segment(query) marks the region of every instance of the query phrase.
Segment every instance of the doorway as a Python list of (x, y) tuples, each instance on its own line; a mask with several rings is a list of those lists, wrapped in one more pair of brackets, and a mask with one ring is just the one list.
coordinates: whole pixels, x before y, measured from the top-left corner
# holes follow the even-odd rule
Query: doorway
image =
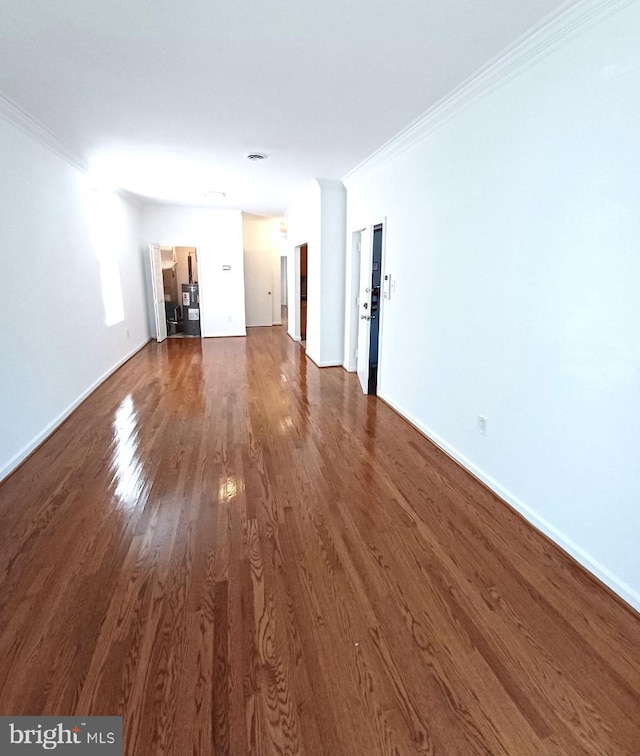
[(358, 314), (358, 340), (356, 364), (357, 373), (363, 392), (369, 395), (378, 395), (380, 327), (382, 313), (381, 300), (382, 267), (384, 227), (381, 223), (360, 231), (360, 274), (358, 300), (359, 304)]
[(299, 255), (300, 263), (299, 267), (300, 273), (299, 286), (300, 298), (299, 302), (300, 318), (300, 338), (303, 345), (306, 349), (307, 325), (307, 282), (308, 260), (308, 247), (306, 243), (299, 247)]
[(271, 327), (277, 319), (274, 312), (273, 291), (278, 292), (274, 276), (273, 255), (269, 252), (252, 246), (244, 249), (245, 318), (246, 327)]
[(169, 338), (201, 337), (200, 316), (200, 298), (199, 293), (197, 251), (196, 247), (176, 246), (173, 248), (173, 262), (170, 268), (163, 269), (163, 279), (169, 279), (171, 298), (165, 302)]
[(286, 331), (288, 324), (288, 259), (286, 255), (281, 255), (281, 268), (280, 272), (281, 276), (281, 299), (280, 303), (281, 311), (281, 321), (284, 328)]
[(377, 395), (378, 375), (379, 340), (380, 316), (381, 273), (382, 261), (382, 238), (383, 228), (380, 224), (374, 227), (373, 234), (372, 267), (370, 301), (370, 318), (369, 360), (368, 381), (368, 395)]
[(154, 283), (154, 300), (157, 340), (168, 338), (201, 337), (200, 319), (200, 301), (198, 279), (197, 248), (189, 246), (150, 245), (152, 273)]

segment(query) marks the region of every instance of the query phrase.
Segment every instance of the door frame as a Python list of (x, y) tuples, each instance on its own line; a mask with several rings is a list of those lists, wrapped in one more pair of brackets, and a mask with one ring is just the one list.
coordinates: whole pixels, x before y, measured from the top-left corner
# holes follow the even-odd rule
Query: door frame
[(280, 259), (281, 292), (280, 305), (288, 308), (289, 299), (288, 282), (288, 263), (289, 257), (285, 254), (281, 254)]
[[(298, 302), (299, 312), (299, 321), (298, 321), (300, 340), (307, 343), (308, 327), (308, 288), (309, 266), (308, 243), (304, 242), (298, 249), (299, 267), (299, 298)], [(305, 273), (304, 278), (304, 322), (305, 320), (304, 334), (302, 327), (302, 298), (303, 300), (302, 283), (303, 277), (302, 270), (303, 248), (304, 248)]]
[[(168, 247), (170, 246), (174, 248), (180, 247), (194, 250), (196, 264), (198, 283), (198, 292), (200, 315), (200, 338), (204, 338), (203, 325), (203, 304), (202, 281), (202, 271), (199, 245), (172, 241), (166, 241), (161, 244), (157, 243), (147, 243), (147, 251), (144, 257), (146, 261), (145, 266), (147, 273), (149, 288), (147, 294), (148, 310), (152, 338), (161, 341), (168, 338), (168, 334), (164, 335), (162, 339), (157, 338), (158, 332), (155, 326), (155, 284), (153, 278), (154, 266), (152, 260), (152, 248)], [(164, 329), (166, 332), (166, 312), (163, 305), (162, 310), (165, 316), (164, 325)], [(177, 296), (181, 297), (181, 291), (179, 291)], [(164, 288), (162, 293), (164, 302)]]
[(376, 396), (380, 396), (382, 387), (381, 374), (381, 361), (383, 344), (384, 320), (385, 305), (387, 300), (385, 296), (385, 275), (387, 274), (386, 263), (386, 245), (388, 225), (387, 216), (384, 216), (381, 220), (377, 220), (371, 227), (373, 235), (373, 228), (378, 225), (382, 225), (381, 256), (381, 278), (379, 300), (379, 306), (378, 357), (377, 386)]
[(364, 394), (369, 394), (370, 373), (371, 309), (371, 289), (373, 250), (373, 232), (367, 227), (361, 232), (361, 248), (359, 278), (358, 316), (357, 322), (358, 334), (358, 341), (356, 361), (356, 371), (361, 388)]
[[(293, 266), (293, 307), (290, 300), (288, 306), (289, 330), (289, 334), (294, 341), (301, 342), (301, 336), (301, 248), (306, 246), (307, 252), (307, 307), (308, 305), (308, 268), (309, 246), (308, 242), (304, 242), (294, 247)], [(287, 269), (287, 273), (290, 278), (291, 274), (288, 264)], [(308, 310), (307, 312), (307, 329), (308, 327)]]
[[(378, 317), (379, 321), (378, 334), (378, 366), (376, 395), (380, 395), (383, 384), (381, 378), (381, 372), (384, 326), (384, 315), (387, 298), (385, 294), (386, 254), (386, 246), (388, 227), (388, 220), (386, 215), (381, 218), (377, 218), (352, 233), (352, 246), (354, 237), (357, 233), (361, 239), (363, 231), (368, 230), (371, 241), (370, 254), (373, 254), (373, 233), (376, 226), (382, 225), (381, 256), (381, 281)], [(350, 355), (354, 355), (355, 348), (359, 348), (358, 340), (359, 336), (358, 327), (360, 316), (361, 302), (357, 303), (356, 322), (350, 324), (351, 339), (355, 329), (355, 344), (351, 344)], [(360, 267), (353, 269), (353, 263), (355, 259), (353, 245), (352, 248), (352, 291), (356, 285), (360, 292)], [(357, 360), (354, 356), (354, 370), (357, 370)], [(352, 315), (354, 311), (350, 308)]]
[[(154, 321), (153, 323), (156, 341), (159, 343), (167, 339), (167, 327), (164, 294), (164, 288), (161, 259), (160, 244), (152, 243), (148, 243), (148, 249), (149, 263), (151, 278), (151, 290)], [(161, 286), (158, 284), (162, 282)]]

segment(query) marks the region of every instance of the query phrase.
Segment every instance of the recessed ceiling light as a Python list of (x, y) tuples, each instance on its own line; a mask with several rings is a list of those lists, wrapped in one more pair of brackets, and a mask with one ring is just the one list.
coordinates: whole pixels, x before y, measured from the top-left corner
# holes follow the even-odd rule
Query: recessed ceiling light
[(226, 192), (211, 190), (204, 193), (205, 198), (214, 199), (226, 199)]
[(267, 156), (265, 154), (261, 153), (250, 153), (244, 156), (251, 161), (260, 161), (265, 160)]

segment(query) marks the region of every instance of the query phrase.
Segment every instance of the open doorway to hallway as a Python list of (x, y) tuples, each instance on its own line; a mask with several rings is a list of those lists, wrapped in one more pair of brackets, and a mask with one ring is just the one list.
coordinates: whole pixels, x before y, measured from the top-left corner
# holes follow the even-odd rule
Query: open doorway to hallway
[(245, 317), (246, 327), (262, 327), (282, 325), (282, 290), (283, 282), (282, 257), (286, 252), (286, 226), (282, 218), (257, 216), (247, 213), (242, 213), (245, 296)]

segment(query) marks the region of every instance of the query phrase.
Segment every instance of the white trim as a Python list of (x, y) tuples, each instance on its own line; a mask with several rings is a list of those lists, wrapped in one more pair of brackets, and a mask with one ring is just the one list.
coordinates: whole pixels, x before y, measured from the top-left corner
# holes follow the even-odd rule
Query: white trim
[(319, 361), (315, 359), (307, 352), (305, 352), (306, 356), (319, 368), (334, 367), (343, 367), (342, 361)]
[(383, 295), (384, 287), (384, 279), (387, 259), (386, 248), (388, 228), (388, 217), (385, 215), (382, 220), (372, 226), (372, 241), (373, 239), (373, 228), (377, 225), (382, 225), (382, 240), (380, 270), (380, 289), (378, 297), (379, 301), (378, 318), (379, 322), (378, 329), (378, 361), (377, 376), (376, 395), (380, 397), (380, 392), (383, 388), (382, 378), (381, 359), (384, 337), (384, 314), (386, 310), (385, 300)]
[(420, 141), (455, 115), (554, 51), (568, 39), (636, 1), (629, 0), (569, 0), (531, 29), (455, 88), (349, 172), (342, 178), (343, 182), (386, 163)]
[[(373, 257), (374, 228), (377, 226), (382, 226), (382, 239), (380, 269), (380, 274), (381, 282), (379, 295), (378, 324), (378, 362), (376, 395), (380, 396), (382, 374), (381, 365), (381, 358), (383, 342), (383, 334), (384, 312), (385, 307), (383, 294), (384, 280), (386, 261), (386, 247), (388, 218), (386, 215), (366, 225), (360, 231), (362, 241), (362, 232), (369, 230), (371, 246), (368, 253)], [(355, 363), (353, 371), (345, 364), (344, 357), (341, 365), (349, 372), (357, 372), (357, 357), (354, 357)], [(355, 349), (359, 349), (359, 328), (356, 337)], [(361, 288), (361, 284), (360, 279), (361, 267), (358, 273), (359, 284), (358, 291), (360, 294)], [(364, 250), (360, 249), (360, 261)], [(360, 308), (356, 317), (359, 317)]]
[(473, 463), (427, 426), (396, 402), (378, 392), (378, 396), (449, 456), (482, 482), (492, 491), (526, 519), (534, 527), (549, 538), (572, 557), (583, 567), (607, 586), (634, 609), (640, 613), (640, 594), (629, 585), (614, 574), (554, 526), (538, 514), (511, 492)]
[(83, 402), (106, 380), (138, 352), (154, 339), (148, 338), (138, 346), (133, 349), (100, 377), (52, 421), (47, 426), (4, 465), (0, 469), (0, 483), (24, 462), (30, 454), (42, 444), (72, 413)]
[(74, 150), (40, 122), (0, 92), (0, 115), (12, 124), (53, 152), (77, 169), (85, 173), (88, 171), (88, 164)]

